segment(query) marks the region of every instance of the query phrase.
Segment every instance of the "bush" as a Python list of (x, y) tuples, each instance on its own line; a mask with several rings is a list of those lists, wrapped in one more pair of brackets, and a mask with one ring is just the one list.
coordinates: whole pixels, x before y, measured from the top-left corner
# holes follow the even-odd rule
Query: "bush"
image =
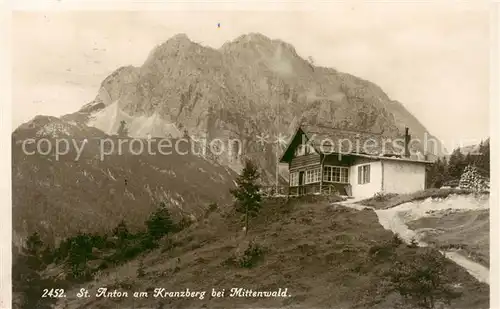
[(392, 238), (389, 240), (381, 244), (372, 246), (369, 249), (368, 253), (370, 257), (377, 259), (381, 258), (384, 259), (388, 259), (393, 257), (396, 253), (395, 249), (397, 249), (400, 245), (404, 244), (404, 242), (398, 234), (394, 234)]
[(260, 261), (264, 254), (265, 250), (259, 244), (252, 242), (251, 242), (246, 249), (243, 254), (239, 259), (238, 263), (239, 263), (240, 267), (247, 268), (251, 268), (253, 267)]
[(208, 208), (208, 212), (212, 212), (217, 211), (218, 207), (217, 203), (213, 203), (209, 204)]
[(391, 194), (387, 194), (383, 192), (378, 192), (374, 194), (373, 199), (374, 200), (378, 202), (382, 202), (387, 200), (394, 196)]
[(26, 255), (26, 261), (31, 268), (36, 270), (40, 270), (44, 265), (48, 263), (51, 257), (51, 252), (49, 247), (45, 246), (39, 234), (35, 232), (27, 238), (25, 248), (22, 249)]
[(184, 217), (176, 224), (175, 229), (176, 232), (179, 232), (191, 226), (192, 222), (188, 217)]
[(159, 247), (159, 245), (156, 238), (153, 235), (145, 234), (141, 237), (139, 247), (141, 251), (149, 251), (155, 249)]
[(205, 212), (204, 217), (206, 218), (212, 213), (217, 211), (218, 209), (218, 204), (216, 203), (210, 203), (208, 206), (208, 207)]
[(145, 270), (144, 265), (142, 259), (139, 263), (137, 271), (137, 277), (142, 278), (140, 277), (144, 277), (146, 273), (145, 274)]
[(404, 242), (400, 236), (399, 234), (395, 233), (392, 238), (392, 244), (396, 247), (397, 247), (404, 243)]
[(388, 273), (393, 289), (401, 295), (407, 305), (430, 309), (436, 308), (437, 303), (441, 302), (449, 305), (452, 299), (461, 295), (452, 290), (450, 283), (445, 275), (447, 259), (436, 250), (426, 250), (422, 253), (417, 253), (414, 258), (401, 260), (396, 261), (395, 265)]
[(128, 238), (130, 235), (128, 229), (124, 220), (122, 220), (113, 230), (112, 232), (113, 236), (117, 237), (119, 240), (123, 240)]
[(27, 238), (26, 245), (26, 250), (27, 254), (34, 255), (38, 255), (42, 249), (44, 245), (44, 244), (38, 232), (35, 232)]
[(409, 245), (407, 246), (410, 248), (417, 248), (418, 246), (418, 241), (414, 238), (412, 238)]
[(158, 239), (164, 236), (173, 231), (174, 231), (175, 227), (173, 221), (165, 203), (161, 202), (159, 207), (150, 217), (146, 222), (148, 233), (150, 235), (155, 239)]

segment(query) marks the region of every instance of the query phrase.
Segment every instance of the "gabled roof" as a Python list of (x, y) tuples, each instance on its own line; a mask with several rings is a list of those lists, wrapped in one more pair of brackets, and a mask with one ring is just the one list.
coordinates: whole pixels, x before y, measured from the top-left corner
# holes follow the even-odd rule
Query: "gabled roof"
[[(291, 155), (298, 144), (302, 143), (302, 135), (304, 135), (304, 141), (313, 147), (318, 153), (329, 154), (334, 153), (375, 156), (383, 158), (391, 157), (396, 158), (402, 158), (404, 154), (404, 136), (394, 137), (376, 133), (338, 129), (330, 127), (318, 125), (303, 125), (299, 126), (294, 136), (287, 147), (280, 161), (285, 163)], [(405, 158), (408, 160), (422, 161), (421, 158)]]
[[(299, 126), (306, 136), (310, 144), (320, 153), (356, 153), (374, 155), (403, 155), (404, 151), (404, 136), (397, 138), (382, 135), (382, 134), (359, 131), (345, 130), (323, 126), (303, 125)], [(398, 141), (396, 145), (392, 145), (395, 140)]]

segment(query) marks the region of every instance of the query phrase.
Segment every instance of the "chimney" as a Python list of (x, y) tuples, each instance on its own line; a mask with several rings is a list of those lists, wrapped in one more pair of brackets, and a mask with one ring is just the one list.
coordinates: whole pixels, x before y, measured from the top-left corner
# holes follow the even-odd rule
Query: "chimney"
[(360, 149), (360, 135), (358, 132), (355, 136), (355, 143), (356, 141), (355, 148), (355, 152), (358, 153), (363, 153), (365, 152), (364, 149)]
[(407, 127), (405, 127), (405, 134), (404, 151), (404, 157), (409, 158), (410, 156), (410, 151), (409, 146), (411, 139), (411, 135), (409, 133), (409, 128)]

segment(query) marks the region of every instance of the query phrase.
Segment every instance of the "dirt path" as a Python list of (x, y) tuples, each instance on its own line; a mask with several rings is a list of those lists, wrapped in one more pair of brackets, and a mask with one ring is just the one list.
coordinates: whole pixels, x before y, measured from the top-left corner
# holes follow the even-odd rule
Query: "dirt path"
[[(430, 212), (438, 210), (457, 209), (467, 209), (471, 210), (480, 209), (489, 209), (489, 199), (477, 199), (472, 196), (452, 196), (446, 199), (436, 200), (429, 199), (423, 201), (406, 203), (389, 209), (376, 210), (374, 208), (356, 204), (360, 200), (349, 200), (337, 203), (347, 207), (359, 210), (366, 209), (371, 209), (376, 212), (379, 222), (384, 228), (398, 234), (402, 239), (408, 243), (414, 238), (422, 248), (428, 245), (419, 239), (418, 234), (407, 226), (407, 222), (421, 218), (425, 216)], [(473, 261), (454, 251), (441, 251), (445, 256), (468, 271), (473, 276), (479, 281), (489, 284), (489, 269), (480, 264)]]

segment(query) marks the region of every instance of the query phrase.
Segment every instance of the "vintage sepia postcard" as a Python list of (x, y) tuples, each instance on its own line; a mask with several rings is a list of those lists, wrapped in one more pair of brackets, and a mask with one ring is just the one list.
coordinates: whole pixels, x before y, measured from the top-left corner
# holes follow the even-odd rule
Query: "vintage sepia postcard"
[(489, 225), (498, 210), (494, 128), (499, 111), (493, 101), (498, 80), (497, 29), (498, 5), (484, 2), (216, 2), (84, 2), (57, 0), (53, 1), (11, 3), (6, 14), (8, 84), (5, 135), (12, 142), (6, 150), (5, 211), (3, 229), (1, 307), (21, 309), (146, 308), (380, 308), (499, 308), (494, 296), (496, 255)]

